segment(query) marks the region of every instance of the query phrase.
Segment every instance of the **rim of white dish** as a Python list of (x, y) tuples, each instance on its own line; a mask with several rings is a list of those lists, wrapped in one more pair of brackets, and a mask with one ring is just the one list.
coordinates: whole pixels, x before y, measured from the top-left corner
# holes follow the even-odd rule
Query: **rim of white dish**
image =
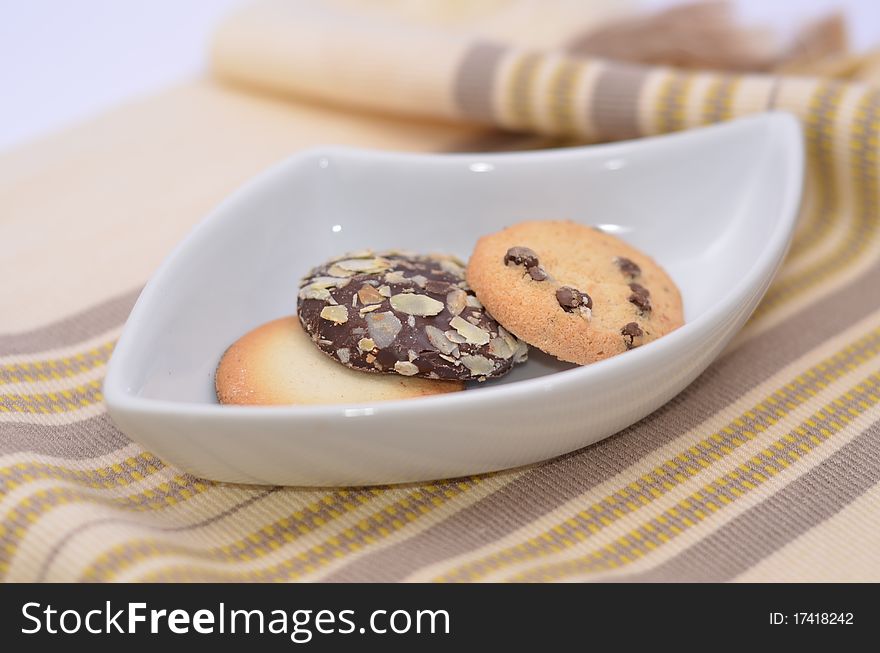
[[(357, 417), (390, 412), (404, 413), (425, 408), (451, 408), (476, 401), (484, 402), (535, 394), (604, 374), (610, 369), (624, 375), (660, 356), (663, 348), (675, 348), (687, 343), (692, 331), (717, 325), (730, 311), (730, 306), (742, 302), (781, 261), (788, 247), (800, 206), (804, 173), (804, 144), (799, 120), (791, 112), (773, 111), (682, 132), (596, 145), (510, 153), (408, 153), (329, 145), (303, 150), (273, 165), (249, 180), (219, 204), (186, 235), (163, 261), (138, 298), (109, 362), (104, 384), (104, 395), (108, 408), (132, 413), (157, 411), (192, 416), (222, 416), (229, 419), (320, 417)], [(672, 139), (685, 141), (699, 138), (707, 132), (741, 128), (750, 123), (776, 123), (787, 145), (785, 149), (789, 163), (780, 217), (756, 261), (727, 295), (696, 318), (670, 333), (641, 347), (595, 363), (534, 378), (467, 391), (409, 399), (340, 404), (249, 406), (176, 401), (139, 396), (122, 387), (121, 378), (131, 344), (129, 325), (137, 320), (173, 260), (217, 218), (228, 205), (238, 202), (294, 161), (322, 156), (358, 156), (415, 163), (493, 161), (509, 162), (578, 158), (587, 149), (592, 156), (599, 152), (610, 154), (640, 146), (647, 141), (657, 142)]]

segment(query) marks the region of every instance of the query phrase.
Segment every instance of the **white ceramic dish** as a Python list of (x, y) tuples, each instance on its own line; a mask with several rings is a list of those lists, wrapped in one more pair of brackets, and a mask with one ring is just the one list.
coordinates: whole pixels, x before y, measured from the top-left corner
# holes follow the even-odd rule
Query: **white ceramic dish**
[[(345, 485), (406, 482), (471, 474), (536, 462), (595, 442), (643, 418), (674, 396), (706, 368), (751, 314), (783, 258), (795, 224), (801, 191), (803, 160), (801, 131), (795, 117), (776, 112), (674, 135), (599, 146), (514, 154), (410, 155), (331, 147), (299, 153), (257, 177), (215, 210), (169, 256), (141, 294), (113, 355), (105, 382), (105, 397), (114, 422), (126, 433), (162, 457), (201, 477), (233, 482), (303, 485)], [(232, 407), (216, 405), (212, 373), (225, 348), (248, 330), (270, 319), (295, 312), (297, 281), (310, 267), (333, 255), (364, 247), (453, 252), (466, 259), (478, 236), (521, 220), (565, 217), (602, 226), (651, 254), (664, 265), (682, 289), (687, 325), (659, 340), (598, 364), (577, 368), (552, 363), (533, 349), (532, 360), (504, 380), (459, 393), (415, 400), (368, 404), (291, 407)]]

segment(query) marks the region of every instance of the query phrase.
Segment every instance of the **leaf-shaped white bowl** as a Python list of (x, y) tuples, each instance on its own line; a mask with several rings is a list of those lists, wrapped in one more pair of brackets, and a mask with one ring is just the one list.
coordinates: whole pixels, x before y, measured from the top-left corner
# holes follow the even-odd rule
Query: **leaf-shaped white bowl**
[[(511, 154), (414, 155), (330, 147), (300, 152), (254, 179), (206, 217), (164, 262), (139, 297), (110, 362), (103, 392), (112, 417), (121, 430), (160, 456), (197, 475), (216, 480), (262, 484), (343, 485), (407, 482), (472, 474), (531, 463), (593, 443), (645, 417), (683, 389), (715, 358), (754, 310), (782, 260), (796, 222), (803, 174), (802, 137), (797, 119), (783, 113), (770, 113), (679, 134), (597, 146)], [(347, 250), (393, 248), (455, 253), (466, 260), (478, 236), (516, 222), (541, 218), (572, 219), (608, 229), (655, 257), (680, 285), (687, 325), (659, 340), (606, 361), (576, 369), (554, 363), (537, 353), (506, 379), (463, 392), (412, 400), (351, 405), (252, 407), (218, 406), (213, 391), (213, 370), (227, 346), (260, 323), (295, 312), (297, 282), (310, 267)]]

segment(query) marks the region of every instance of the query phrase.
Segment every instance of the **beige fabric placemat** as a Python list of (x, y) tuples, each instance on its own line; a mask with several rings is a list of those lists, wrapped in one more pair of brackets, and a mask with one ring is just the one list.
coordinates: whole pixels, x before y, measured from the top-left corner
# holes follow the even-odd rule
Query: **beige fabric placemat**
[[(880, 580), (880, 249), (878, 169), (880, 90), (867, 84), (815, 78), (711, 73), (585, 58), (564, 44), (589, 42), (601, 25), (571, 2), (554, 3), (556, 32), (542, 32), (539, 42), (517, 37), (536, 3), (496, 2), (480, 16), (430, 13), (400, 18), (398, 2), (363, 15), (341, 0), (323, 3), (263, 4), (232, 20), (220, 31), (213, 55), (218, 79), (178, 88), (0, 157), (0, 557), (0, 579), (10, 580)], [(802, 220), (790, 255), (755, 316), (727, 352), (687, 390), (653, 415), (610, 439), (542, 465), (478, 477), (403, 487), (316, 490), (225, 485), (192, 478), (153, 456), (113, 428), (102, 402), (99, 385), (115, 339), (140, 287), (173, 244), (209, 209), (246, 178), (296, 149), (326, 141), (413, 151), (532, 146), (537, 142), (472, 126), (481, 123), (580, 141), (651, 135), (723, 120), (770, 108), (792, 110), (804, 121), (809, 157), (809, 179)], [(870, 59), (837, 64), (848, 77), (877, 69)], [(762, 53), (765, 71), (782, 62)]]

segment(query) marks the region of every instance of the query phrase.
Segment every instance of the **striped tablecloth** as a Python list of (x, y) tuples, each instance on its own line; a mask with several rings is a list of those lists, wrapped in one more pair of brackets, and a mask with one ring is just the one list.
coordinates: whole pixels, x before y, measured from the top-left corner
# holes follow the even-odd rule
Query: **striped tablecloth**
[[(214, 79), (182, 86), (0, 157), (0, 425), (0, 578), (7, 580), (441, 580), (880, 580), (880, 160), (880, 89), (871, 85), (822, 79), (698, 72), (600, 61), (560, 49), (522, 47), (513, 38), (421, 26), (403, 30), (269, 4), (231, 20), (217, 35)], [(527, 139), (487, 131), (483, 124), (586, 142), (643, 136), (692, 127), (772, 108), (795, 112), (805, 124), (810, 173), (802, 218), (788, 260), (752, 320), (724, 355), (690, 387), (658, 412), (604, 442), (537, 466), (476, 477), (401, 487), (306, 489), (217, 484), (186, 475), (120, 434), (108, 417), (99, 391), (106, 362), (139, 289), (166, 252), (205, 212), (244, 179), (293, 150), (322, 142), (432, 151), (527, 144)], [(242, 87), (240, 83), (297, 94), (298, 100)]]

